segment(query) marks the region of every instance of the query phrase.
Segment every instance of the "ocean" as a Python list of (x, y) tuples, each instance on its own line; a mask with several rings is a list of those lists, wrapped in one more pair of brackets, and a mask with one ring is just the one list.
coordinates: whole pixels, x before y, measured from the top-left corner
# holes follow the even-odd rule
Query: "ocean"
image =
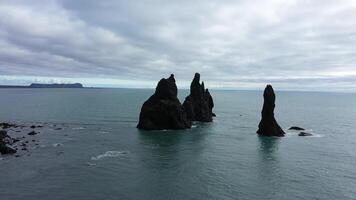
[[(253, 200), (281, 199), (286, 200), (312, 199), (331, 200), (356, 199), (356, 94), (346, 93), (296, 92), (279, 91), (276, 87), (276, 102), (275, 117), (287, 134), (282, 138), (259, 137), (256, 133), (263, 101), (262, 91), (211, 91), (215, 104), (214, 112), (217, 116), (212, 123), (194, 123), (192, 129), (175, 131), (141, 131), (136, 128), (141, 105), (155, 91), (151, 89), (0, 89), (0, 122), (9, 122), (25, 125), (21, 130), (12, 128), (7, 131), (12, 136), (25, 136), (28, 151), (19, 150), (18, 157), (0, 155), (0, 200), (72, 199), (81, 200), (101, 199), (126, 200), (150, 199), (161, 200), (217, 199), (222, 200), (232, 199)], [(301, 126), (314, 135), (307, 137), (299, 137), (298, 132), (287, 130), (292, 126)], [(27, 135), (31, 125), (44, 125), (36, 129), (39, 133), (33, 136)], [(187, 89), (178, 91), (181, 102), (188, 93)]]

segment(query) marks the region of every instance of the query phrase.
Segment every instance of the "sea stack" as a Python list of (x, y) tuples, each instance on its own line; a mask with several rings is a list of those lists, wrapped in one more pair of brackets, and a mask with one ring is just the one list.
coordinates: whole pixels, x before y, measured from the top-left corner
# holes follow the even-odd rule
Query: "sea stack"
[(264, 91), (264, 101), (263, 108), (261, 114), (262, 114), (262, 118), (259, 124), (257, 133), (262, 136), (276, 136), (281, 137), (285, 135), (285, 133), (278, 124), (274, 117), (275, 99), (275, 94), (273, 89), (271, 85), (267, 85)]
[(186, 97), (185, 101), (184, 101), (183, 105), (187, 113), (188, 119), (192, 121), (210, 122), (213, 120), (213, 116), (215, 116), (212, 111), (214, 104), (213, 99), (208, 89), (205, 89), (204, 83), (203, 81), (200, 85), (200, 75), (199, 73), (195, 73), (195, 75), (191, 84), (190, 89), (190, 95)]
[(143, 105), (140, 113), (139, 122), (136, 128), (147, 130), (153, 130), (176, 129), (184, 129), (191, 128), (191, 121), (187, 119), (187, 115), (182, 105), (177, 97), (177, 87), (175, 81), (173, 73), (168, 79), (161, 79), (158, 84), (155, 92)]

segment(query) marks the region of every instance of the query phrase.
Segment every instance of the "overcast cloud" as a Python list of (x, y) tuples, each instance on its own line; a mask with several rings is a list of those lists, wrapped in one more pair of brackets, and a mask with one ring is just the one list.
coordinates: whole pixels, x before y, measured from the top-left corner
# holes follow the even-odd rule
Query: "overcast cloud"
[(261, 89), (269, 82), (279, 89), (298, 90), (317, 90), (356, 91), (356, 0), (234, 0), (205, 1), (179, 0), (175, 1), (157, 0), (124, 1), (110, 0), (101, 1), (95, 0), (1, 0), (0, 5), (0, 84), (27, 84), (31, 82), (81, 82), (88, 86), (145, 87), (154, 87), (159, 79), (174, 72), (179, 87), (187, 87), (195, 72), (200, 72), (208, 87), (215, 88), (248, 89)]

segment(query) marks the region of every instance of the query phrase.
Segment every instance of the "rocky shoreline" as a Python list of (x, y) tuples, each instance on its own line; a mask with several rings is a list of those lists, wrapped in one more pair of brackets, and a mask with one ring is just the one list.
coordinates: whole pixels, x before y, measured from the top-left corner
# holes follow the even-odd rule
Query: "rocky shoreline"
[(2, 122), (0, 125), (0, 154), (5, 155), (9, 154), (10, 155), (14, 155), (18, 158), (22, 152), (28, 152), (31, 148), (39, 146), (40, 144), (38, 137), (34, 137), (42, 132), (40, 130), (44, 128), (49, 128), (53, 130), (62, 130), (62, 127), (57, 127), (56, 123), (55, 125), (42, 124), (18, 124), (14, 123)]

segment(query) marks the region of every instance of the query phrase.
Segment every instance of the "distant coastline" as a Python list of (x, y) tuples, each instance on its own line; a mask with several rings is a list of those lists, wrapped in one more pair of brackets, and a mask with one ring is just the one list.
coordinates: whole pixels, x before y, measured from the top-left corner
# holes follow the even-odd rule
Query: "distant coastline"
[(8, 85), (0, 85), (0, 88), (84, 88), (82, 84), (81, 83), (67, 84), (56, 84), (58, 83), (52, 84), (47, 84), (33, 83), (28, 86), (24, 86)]

